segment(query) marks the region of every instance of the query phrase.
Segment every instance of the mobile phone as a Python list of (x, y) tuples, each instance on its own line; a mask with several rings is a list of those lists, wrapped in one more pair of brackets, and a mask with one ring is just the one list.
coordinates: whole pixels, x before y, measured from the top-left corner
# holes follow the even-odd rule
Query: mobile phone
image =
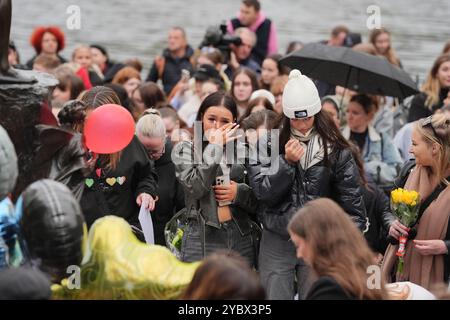
[[(217, 176), (216, 179), (216, 185), (230, 185), (230, 179), (229, 175), (223, 175), (221, 176)], [(218, 204), (220, 206), (224, 206), (228, 205), (232, 203), (231, 201), (219, 201)]]
[(186, 81), (190, 79), (190, 74), (189, 70), (185, 69), (182, 69), (181, 74), (181, 79), (184, 81)]

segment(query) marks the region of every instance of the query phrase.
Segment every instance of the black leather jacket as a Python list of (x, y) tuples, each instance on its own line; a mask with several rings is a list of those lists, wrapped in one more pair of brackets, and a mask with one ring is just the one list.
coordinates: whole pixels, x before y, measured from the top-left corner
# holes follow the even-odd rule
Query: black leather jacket
[(278, 155), (278, 169), (275, 173), (267, 175), (262, 174), (261, 171), (270, 167), (270, 163), (265, 165), (260, 163), (248, 166), (250, 184), (257, 198), (264, 206), (260, 213), (260, 218), (265, 228), (288, 238), (287, 225), (293, 214), (307, 202), (317, 198), (326, 197), (333, 199), (351, 216), (360, 230), (364, 230), (366, 225), (366, 213), (360, 185), (358, 170), (350, 151), (346, 149), (332, 152), (329, 157), (330, 167), (326, 167), (323, 161), (309, 168), (305, 171), (298, 165), (291, 165), (285, 159), (283, 154)]

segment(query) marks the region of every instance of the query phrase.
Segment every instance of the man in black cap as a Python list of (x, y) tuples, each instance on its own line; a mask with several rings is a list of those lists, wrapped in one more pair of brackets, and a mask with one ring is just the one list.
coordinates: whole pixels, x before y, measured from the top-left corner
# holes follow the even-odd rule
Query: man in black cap
[(205, 64), (203, 64), (198, 67), (194, 73), (194, 79), (198, 82), (203, 82), (208, 80), (212, 78), (216, 79), (220, 81), (223, 81), (219, 73), (213, 65)]

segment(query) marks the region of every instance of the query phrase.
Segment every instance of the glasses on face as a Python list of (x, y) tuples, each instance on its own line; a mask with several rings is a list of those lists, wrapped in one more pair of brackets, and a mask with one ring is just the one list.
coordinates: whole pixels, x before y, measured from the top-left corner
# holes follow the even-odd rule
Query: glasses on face
[(162, 156), (165, 152), (165, 141), (161, 149), (154, 150), (147, 148), (146, 147), (146, 151), (148, 155), (151, 159), (156, 158)]

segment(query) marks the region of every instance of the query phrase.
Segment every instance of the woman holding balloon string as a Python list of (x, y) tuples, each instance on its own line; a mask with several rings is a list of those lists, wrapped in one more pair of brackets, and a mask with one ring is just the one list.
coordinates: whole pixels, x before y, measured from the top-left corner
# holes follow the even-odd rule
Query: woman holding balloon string
[[(72, 127), (84, 132), (86, 146), (89, 150), (88, 157), (89, 174), (85, 179), (84, 191), (80, 202), (88, 227), (97, 219), (106, 215), (116, 215), (125, 219), (133, 226), (140, 228), (138, 219), (139, 207), (143, 205), (150, 211), (154, 211), (157, 186), (157, 175), (152, 162), (149, 159), (143, 146), (134, 134), (135, 128), (132, 116), (125, 108), (119, 106), (121, 101), (111, 89), (104, 87), (94, 87), (81, 96), (80, 100), (67, 105), (61, 110), (66, 116), (60, 121), (62, 125), (71, 125), (71, 117), (73, 121)], [(70, 117), (71, 113), (78, 115)]]

